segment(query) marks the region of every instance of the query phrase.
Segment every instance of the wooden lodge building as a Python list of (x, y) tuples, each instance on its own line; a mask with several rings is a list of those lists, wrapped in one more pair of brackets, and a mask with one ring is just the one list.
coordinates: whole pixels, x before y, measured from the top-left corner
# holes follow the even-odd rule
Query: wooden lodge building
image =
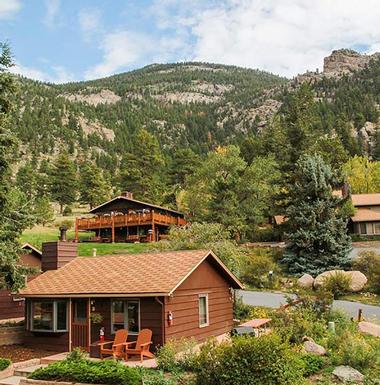
[(167, 208), (134, 199), (131, 192), (126, 192), (121, 195), (110, 200), (88, 211), (95, 216), (88, 218), (77, 218), (75, 226), (76, 241), (78, 241), (79, 231), (94, 232), (95, 234), (90, 241), (101, 242), (153, 242), (164, 238), (167, 233), (168, 229), (171, 225), (184, 225), (187, 223), (183, 213)]
[[(243, 289), (241, 284), (212, 251), (202, 250), (179, 251), (94, 257), (77, 257), (77, 243), (57, 241), (43, 244), (42, 268), (45, 272), (30, 282), (20, 293), (26, 300), (26, 328), (25, 345), (31, 347), (42, 347), (49, 350), (66, 352), (78, 346), (90, 352), (99, 340), (100, 329), (104, 328), (106, 340), (113, 340), (115, 332), (119, 329), (128, 329), (128, 339), (134, 340), (141, 329), (152, 329), (152, 348), (163, 345), (167, 340), (184, 337), (194, 337), (199, 341), (203, 341), (209, 337), (223, 335), (231, 330), (233, 323), (233, 289)], [(101, 321), (97, 323), (92, 322), (92, 314), (101, 315)]]

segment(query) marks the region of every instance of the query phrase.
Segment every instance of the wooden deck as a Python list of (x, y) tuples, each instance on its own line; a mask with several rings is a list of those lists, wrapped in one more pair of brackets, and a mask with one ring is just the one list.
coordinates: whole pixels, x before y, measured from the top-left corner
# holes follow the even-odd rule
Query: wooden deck
[(92, 230), (116, 227), (138, 226), (143, 225), (150, 225), (153, 223), (157, 225), (164, 225), (168, 226), (173, 225), (186, 225), (186, 220), (179, 217), (175, 217), (154, 212), (149, 213), (123, 214), (110, 216), (112, 215), (97, 216), (90, 218), (77, 218), (77, 224), (78, 230)]

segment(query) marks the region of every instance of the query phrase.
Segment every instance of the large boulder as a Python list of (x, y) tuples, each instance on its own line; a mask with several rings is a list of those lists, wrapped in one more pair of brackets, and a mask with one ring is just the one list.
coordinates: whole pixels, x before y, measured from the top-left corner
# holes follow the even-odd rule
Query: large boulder
[(314, 280), (314, 288), (318, 288), (324, 285), (325, 280), (330, 277), (337, 274), (342, 274), (345, 276), (349, 277), (350, 281), (349, 286), (349, 290), (352, 292), (357, 292), (362, 290), (367, 283), (367, 279), (365, 275), (359, 271), (352, 271), (334, 270), (330, 270), (332, 271), (327, 271), (318, 275)]
[(364, 382), (364, 375), (357, 370), (349, 366), (339, 366), (334, 369), (333, 374), (337, 378), (344, 383), (355, 384), (360, 384)]
[(327, 271), (320, 274), (314, 279), (314, 288), (318, 288), (323, 286), (326, 279), (332, 276), (340, 273), (344, 273), (344, 271), (342, 270), (329, 270), (331, 271)]
[(367, 278), (362, 272), (358, 271), (348, 271), (344, 273), (346, 274), (345, 275), (349, 276), (351, 280), (350, 285), (350, 291), (354, 292), (358, 292), (362, 290), (368, 281)]
[(313, 287), (314, 279), (310, 274), (303, 274), (297, 281), (297, 285), (304, 288), (311, 288)]
[(327, 354), (326, 350), (323, 346), (319, 345), (312, 341), (305, 341), (303, 344), (303, 348), (304, 352), (316, 355), (323, 356)]

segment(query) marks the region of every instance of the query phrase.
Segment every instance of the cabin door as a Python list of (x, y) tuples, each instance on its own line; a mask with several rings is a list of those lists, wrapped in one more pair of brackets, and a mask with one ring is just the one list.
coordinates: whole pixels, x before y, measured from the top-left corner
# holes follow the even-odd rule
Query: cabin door
[(89, 299), (72, 299), (72, 311), (71, 334), (71, 349), (78, 348), (78, 347), (83, 349), (89, 352), (90, 339), (89, 330), (90, 323), (89, 316), (90, 310), (90, 306)]

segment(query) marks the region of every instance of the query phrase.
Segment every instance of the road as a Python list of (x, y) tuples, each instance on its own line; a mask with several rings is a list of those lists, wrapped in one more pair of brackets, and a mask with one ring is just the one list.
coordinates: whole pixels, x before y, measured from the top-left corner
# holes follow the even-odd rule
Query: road
[[(266, 307), (277, 308), (286, 303), (286, 299), (285, 295), (277, 293), (267, 292), (241, 291), (240, 292), (243, 302), (249, 305), (256, 306), (262, 306)], [(363, 310), (363, 316), (368, 320), (375, 320), (380, 321), (380, 307), (362, 304), (362, 303), (338, 300), (333, 302), (333, 308), (338, 309), (344, 310), (350, 317), (357, 317), (359, 308)]]

